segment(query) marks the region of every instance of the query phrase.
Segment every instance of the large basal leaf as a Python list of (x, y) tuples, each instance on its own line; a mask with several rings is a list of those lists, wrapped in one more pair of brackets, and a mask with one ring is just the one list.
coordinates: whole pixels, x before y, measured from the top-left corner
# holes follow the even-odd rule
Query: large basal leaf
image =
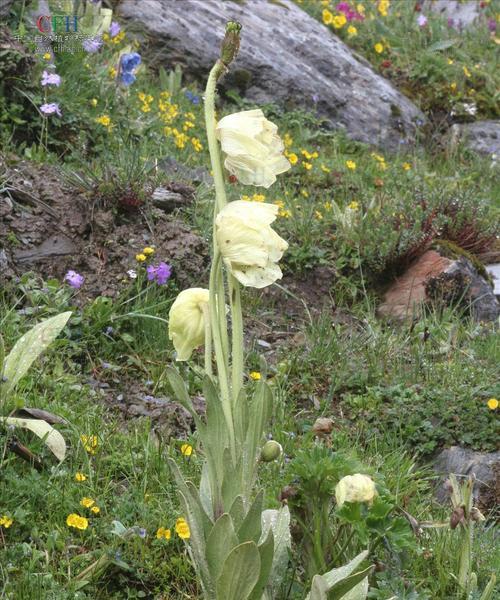
[(208, 537), (206, 546), (207, 550), (207, 560), (210, 573), (214, 581), (217, 581), (220, 575), (223, 564), (232, 549), (236, 547), (239, 542), (237, 538), (232, 520), (228, 513), (224, 513), (216, 522), (211, 531)]
[(32, 364), (50, 344), (54, 341), (66, 324), (72, 313), (68, 311), (55, 316), (44, 321), (36, 325), (19, 339), (14, 346), (5, 360), (3, 376), (6, 380), (3, 384), (2, 394), (6, 395), (7, 393), (11, 392), (19, 381), (26, 373)]
[(365, 600), (368, 590), (368, 585), (367, 578), (373, 568), (371, 567), (359, 570), (361, 564), (367, 556), (368, 552), (364, 551), (347, 564), (341, 567), (335, 568), (323, 575), (317, 575), (313, 578), (311, 591), (305, 600)]
[(246, 542), (235, 547), (229, 554), (224, 562), (220, 576), (217, 582), (217, 600), (247, 600), (258, 581), (260, 572), (260, 555), (257, 546), (254, 542)]
[(258, 581), (253, 590), (249, 600), (262, 600), (263, 596), (265, 599), (265, 588), (268, 582), (272, 567), (274, 551), (274, 539), (272, 530), (270, 527), (266, 539), (258, 546), (261, 562), (260, 572)]
[(259, 544), (266, 539), (269, 529), (272, 529), (274, 540), (274, 556), (269, 580), (271, 581), (273, 589), (279, 587), (286, 571), (289, 559), (289, 551), (291, 547), (290, 520), (290, 514), (288, 506), (284, 505), (279, 510), (271, 509), (263, 511), (262, 516), (262, 532)]
[(50, 425), (44, 421), (36, 419), (27, 419), (12, 417), (7, 417), (0, 420), (5, 424), (30, 430), (43, 440), (44, 442), (57, 458), (60, 462), (65, 458), (66, 450), (66, 444), (62, 435)]

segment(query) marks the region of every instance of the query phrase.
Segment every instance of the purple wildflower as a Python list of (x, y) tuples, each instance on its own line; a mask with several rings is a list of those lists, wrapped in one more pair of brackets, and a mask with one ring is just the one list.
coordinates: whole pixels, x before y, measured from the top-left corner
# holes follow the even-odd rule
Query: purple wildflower
[(138, 531), (138, 536), (144, 539), (146, 537), (147, 533), (146, 529), (144, 528), (139, 528)]
[(364, 20), (364, 16), (359, 13), (350, 6), (348, 2), (341, 2), (336, 5), (335, 9), (340, 12), (343, 13), (347, 20), (349, 21), (358, 20), (356, 21)]
[(48, 71), (44, 70), (42, 74), (41, 85), (43, 86), (52, 85), (59, 86), (61, 82), (61, 77), (58, 75), (54, 73), (49, 73)]
[(454, 28), (455, 22), (453, 18), (451, 17), (450, 16), (447, 20), (447, 23), (448, 27), (453, 28)]
[(40, 111), (45, 115), (57, 114), (58, 116), (62, 116), (58, 103), (46, 103), (40, 106)]
[(89, 53), (95, 53), (99, 50), (103, 43), (101, 37), (99, 36), (95, 36), (97, 37), (89, 38), (85, 39), (82, 43), (82, 46), (85, 51)]
[(422, 14), (420, 14), (417, 19), (417, 23), (419, 27), (423, 28), (424, 27), (428, 24), (428, 20), (426, 16)]
[(120, 61), (120, 66), (121, 70), (127, 72), (131, 72), (138, 67), (141, 63), (141, 56), (135, 52), (130, 53), (122, 54)]
[(132, 73), (124, 71), (120, 73), (119, 77), (121, 82), (122, 83), (126, 86), (128, 86), (135, 82), (136, 78), (136, 76)]
[(185, 93), (186, 98), (192, 103), (196, 105), (197, 104), (199, 104), (200, 100), (199, 96), (198, 96), (194, 94), (189, 90), (186, 90)]
[(83, 285), (84, 281), (84, 277), (73, 270), (69, 270), (66, 274), (64, 278), (65, 281), (72, 287), (76, 289), (78, 289)]
[(496, 31), (496, 21), (497, 20), (489, 18), (491, 19), (488, 19), (488, 27), (489, 31), (495, 33)]
[(147, 267), (147, 279), (150, 281), (156, 281), (159, 285), (163, 285), (167, 282), (171, 275), (172, 271), (172, 267), (164, 262), (160, 262), (157, 267), (151, 265)]
[(113, 21), (110, 26), (109, 30), (109, 34), (111, 38), (113, 38), (120, 33), (121, 29), (120, 24), (115, 21)]

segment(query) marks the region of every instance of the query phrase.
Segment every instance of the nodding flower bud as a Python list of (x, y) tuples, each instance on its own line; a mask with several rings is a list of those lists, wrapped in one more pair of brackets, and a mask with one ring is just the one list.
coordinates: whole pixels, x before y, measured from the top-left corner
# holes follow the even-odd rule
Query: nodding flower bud
[(221, 47), (221, 60), (225, 67), (227, 68), (236, 57), (238, 53), (240, 45), (240, 33), (242, 26), (239, 22), (233, 21), (226, 22), (226, 32)]
[(279, 443), (274, 440), (268, 440), (264, 445), (261, 450), (261, 460), (265, 462), (270, 462), (275, 460), (279, 458), (282, 452), (282, 447)]

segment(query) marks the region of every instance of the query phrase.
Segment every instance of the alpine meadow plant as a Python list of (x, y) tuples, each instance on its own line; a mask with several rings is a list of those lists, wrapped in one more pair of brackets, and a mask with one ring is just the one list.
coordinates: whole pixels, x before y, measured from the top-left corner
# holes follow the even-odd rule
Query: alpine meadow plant
[[(288, 563), (290, 543), (290, 513), (285, 503), (279, 510), (264, 510), (264, 492), (258, 485), (257, 474), (259, 463), (277, 458), (282, 448), (262, 448), (264, 430), (272, 412), (273, 394), (265, 379), (265, 374), (248, 389), (244, 388), (244, 342), (240, 286), (259, 288), (269, 285), (282, 277), (278, 262), (288, 245), (270, 228), (278, 209), (276, 205), (227, 202), (219, 143), (226, 154), (226, 167), (234, 178), (268, 188), (290, 165), (282, 153), (284, 146), (277, 134), (277, 127), (265, 119), (260, 110), (237, 113), (224, 118), (217, 125), (215, 118), (215, 91), (217, 83), (238, 53), (241, 24), (228, 22), (220, 56), (210, 72), (205, 93), (205, 121), (215, 187), (213, 222), (213, 251), (208, 290), (199, 288), (182, 291), (172, 306), (169, 317), (169, 334), (177, 353), (177, 361), (189, 360), (193, 351), (203, 345), (205, 352), (203, 390), (206, 403), (206, 415), (203, 419), (195, 410), (186, 385), (175, 367), (167, 367), (167, 378), (178, 400), (191, 414), (197, 429), (203, 463), (199, 487), (184, 479), (174, 460), (170, 459), (169, 464), (178, 487), (180, 500), (190, 531), (188, 548), (206, 600), (270, 600), (276, 597)], [(343, 598), (348, 592), (350, 598), (361, 600), (367, 596), (369, 567), (364, 563), (365, 551), (345, 566), (314, 577), (309, 599)], [(227, 311), (231, 318), (228, 326)]]

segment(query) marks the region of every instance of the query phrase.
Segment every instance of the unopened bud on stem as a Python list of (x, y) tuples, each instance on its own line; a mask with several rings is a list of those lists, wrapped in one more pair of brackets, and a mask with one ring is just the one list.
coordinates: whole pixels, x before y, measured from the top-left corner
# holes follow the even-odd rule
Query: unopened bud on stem
[(268, 440), (264, 445), (261, 450), (261, 460), (265, 462), (270, 462), (275, 460), (280, 457), (281, 453), (282, 453), (282, 449), (281, 445), (277, 442), (273, 440)]
[(242, 27), (240, 23), (233, 21), (229, 21), (226, 25), (226, 32), (221, 47), (221, 60), (225, 67), (227, 68), (236, 57), (238, 53), (240, 44), (240, 32)]

